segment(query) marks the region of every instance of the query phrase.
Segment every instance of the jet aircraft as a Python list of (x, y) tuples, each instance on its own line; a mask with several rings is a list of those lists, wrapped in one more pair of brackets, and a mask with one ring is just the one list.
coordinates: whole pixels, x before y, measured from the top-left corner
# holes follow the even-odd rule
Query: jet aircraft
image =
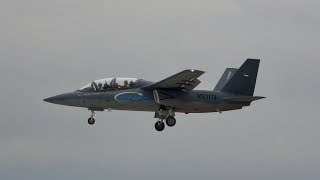
[(202, 113), (227, 111), (241, 109), (246, 106), (249, 106), (253, 101), (265, 98), (261, 96), (253, 96), (257, 77), (260, 59), (247, 59), (239, 69), (231, 68), (227, 68), (213, 90), (193, 90), (200, 82), (199, 77), (205, 72), (200, 70), (188, 69), (174, 75), (158, 82), (153, 82), (141, 79), (131, 78), (108, 78), (96, 80), (81, 88), (73, 92), (66, 93), (44, 99), (44, 101), (56, 104), (86, 108), (91, 111), (91, 115), (88, 120), (89, 125), (93, 125), (95, 121), (94, 117), (95, 111), (114, 110), (149, 111), (155, 112), (154, 118), (158, 119), (154, 126), (157, 131), (161, 131), (165, 128), (165, 124), (170, 127), (176, 125), (175, 113)]

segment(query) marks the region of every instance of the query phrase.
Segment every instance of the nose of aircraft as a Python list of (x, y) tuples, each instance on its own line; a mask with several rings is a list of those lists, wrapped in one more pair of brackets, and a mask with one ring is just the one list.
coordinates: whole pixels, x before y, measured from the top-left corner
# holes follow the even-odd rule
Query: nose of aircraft
[(66, 100), (67, 96), (66, 94), (61, 94), (59, 95), (58, 95), (46, 98), (47, 99), (42, 99), (46, 102), (53, 103), (55, 104), (58, 104), (65, 100)]
[(69, 104), (69, 101), (73, 100), (75, 96), (75, 93), (73, 92), (69, 93), (66, 93), (58, 95), (43, 99), (43, 101), (51, 103), (65, 105)]
[(43, 101), (51, 103), (53, 103), (54, 99), (54, 97), (51, 97), (43, 99)]

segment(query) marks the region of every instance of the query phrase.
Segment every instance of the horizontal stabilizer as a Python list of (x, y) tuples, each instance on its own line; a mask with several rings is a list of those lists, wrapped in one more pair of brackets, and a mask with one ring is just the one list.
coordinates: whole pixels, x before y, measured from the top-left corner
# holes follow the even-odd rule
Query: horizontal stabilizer
[(244, 96), (240, 97), (235, 97), (225, 98), (224, 101), (231, 103), (250, 103), (250, 102), (265, 98), (266, 97), (258, 96)]

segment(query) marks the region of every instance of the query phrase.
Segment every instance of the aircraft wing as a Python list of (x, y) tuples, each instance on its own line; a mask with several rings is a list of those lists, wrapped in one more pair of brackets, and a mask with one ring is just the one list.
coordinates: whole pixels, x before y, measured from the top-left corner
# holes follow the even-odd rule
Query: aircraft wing
[(177, 89), (181, 90), (183, 89), (187, 91), (190, 91), (194, 89), (197, 85), (201, 83), (197, 78), (201, 76), (204, 72), (205, 71), (187, 69), (172, 76), (160, 81), (150, 85), (143, 87), (143, 89)]

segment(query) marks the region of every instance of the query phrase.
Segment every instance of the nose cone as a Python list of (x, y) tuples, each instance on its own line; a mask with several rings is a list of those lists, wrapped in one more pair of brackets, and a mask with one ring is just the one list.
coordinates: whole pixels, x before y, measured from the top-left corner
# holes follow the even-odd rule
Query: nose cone
[(51, 103), (55, 102), (54, 101), (54, 97), (51, 97), (43, 99), (43, 101)]
[(66, 93), (58, 95), (43, 99), (43, 101), (55, 104), (66, 105), (74, 105), (72, 104), (75, 99), (76, 99), (76, 93), (74, 92), (70, 92), (72, 93)]
[(62, 103), (66, 100), (68, 99), (68, 95), (66, 94), (63, 94), (54, 96), (44, 99), (42, 99), (46, 102), (57, 104), (61, 104)]

